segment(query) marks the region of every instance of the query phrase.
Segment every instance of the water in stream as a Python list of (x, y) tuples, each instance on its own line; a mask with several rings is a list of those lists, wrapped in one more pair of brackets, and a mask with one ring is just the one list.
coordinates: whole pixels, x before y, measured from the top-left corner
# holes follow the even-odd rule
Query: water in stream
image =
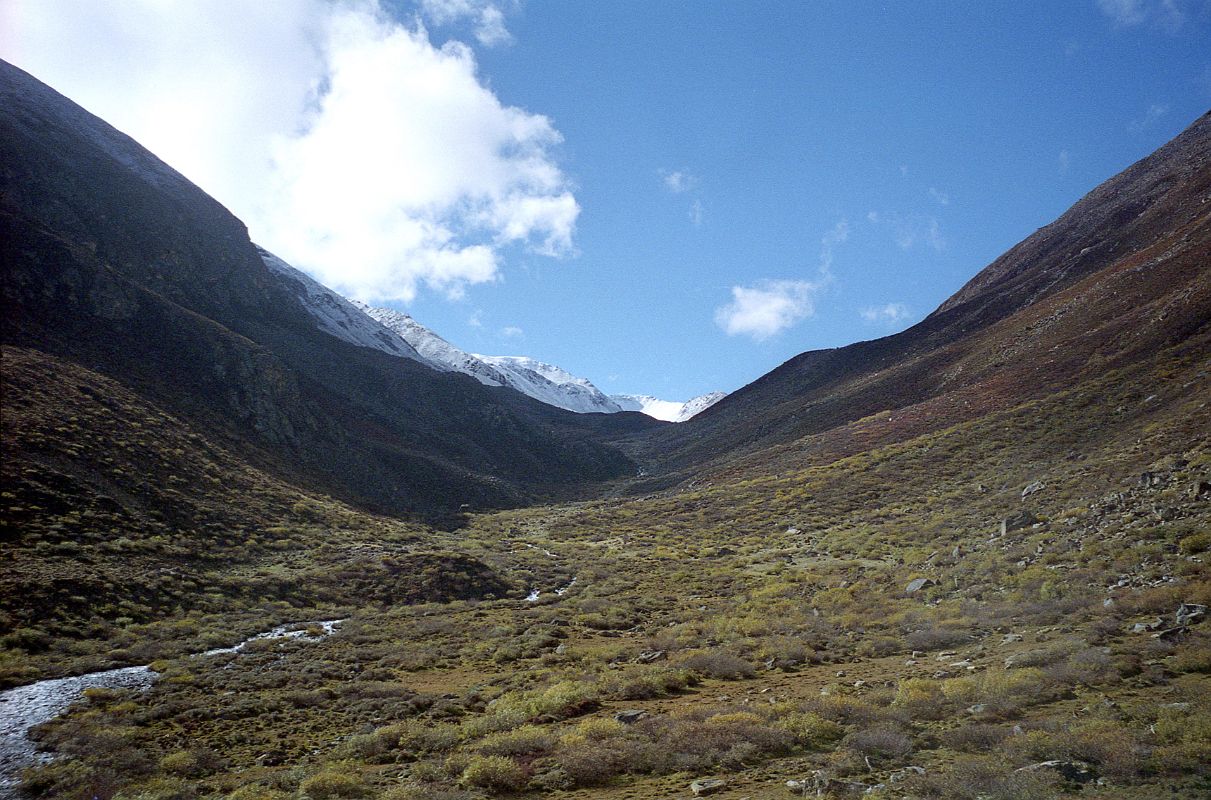
[[(27, 736), (31, 728), (49, 721), (63, 713), (83, 696), (85, 690), (94, 688), (147, 690), (159, 675), (146, 666), (135, 666), (95, 672), (84, 675), (40, 681), (0, 692), (0, 800), (16, 800), (22, 769), (50, 760), (51, 754), (37, 751), (36, 743)], [(334, 632), (342, 620), (330, 620), (300, 626), (296, 624), (281, 626), (249, 638), (232, 647), (212, 649), (194, 656), (201, 657), (240, 652), (251, 641), (286, 638), (317, 641)], [(310, 634), (318, 626), (323, 633)]]

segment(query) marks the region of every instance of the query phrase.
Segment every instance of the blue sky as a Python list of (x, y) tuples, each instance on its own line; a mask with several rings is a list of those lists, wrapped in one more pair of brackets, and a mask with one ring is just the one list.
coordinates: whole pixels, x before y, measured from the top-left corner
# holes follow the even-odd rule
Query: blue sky
[[(308, 60), (285, 40), (277, 47), (250, 33), (244, 44), (223, 34), (223, 15), (197, 20), (131, 9), (85, 25), (77, 2), (30, 3), (18, 8), (0, 53), (134, 135), (236, 210), (258, 237), (336, 288), (382, 302), (399, 285), (393, 304), (468, 351), (531, 355), (589, 378), (607, 392), (649, 393), (673, 400), (741, 386), (802, 351), (886, 335), (918, 321), (1000, 253), (1054, 218), (1096, 185), (1165, 142), (1211, 106), (1211, 4), (1200, 0), (1087, 0), (1009, 3), (707, 3), (426, 0), (419, 4), (336, 3), (354, 13), (332, 25), (332, 5), (282, 4), (244, 27), (277, 32), (297, 22), (301, 42), (327, 30), (328, 53)], [(310, 214), (336, 220), (340, 208), (312, 206), (306, 188), (334, 186), (307, 164), (334, 151), (360, 154), (368, 183), (345, 232), (287, 230)], [(161, 96), (158, 86), (137, 91), (122, 77), (138, 60), (95, 51), (97, 24), (113, 31), (104, 40), (128, 53), (151, 48), (139, 67), (185, 87), (193, 108), (221, 109), (195, 122), (198, 141), (165, 126)], [(355, 68), (369, 41), (384, 42), (399, 27), (394, 74), (422, 76), (425, 86), (404, 88)], [(213, 144), (265, 135), (276, 169), (261, 185), (224, 166), (255, 150)], [(385, 229), (416, 231), (410, 242), (374, 250), (368, 244)], [(313, 116), (291, 117), (289, 79), (294, 75)], [(231, 91), (254, 98), (259, 74), (277, 94), (243, 107)], [(190, 70), (221, 38), (223, 43), (204, 80)], [(215, 79), (214, 64), (229, 65), (253, 87)], [(354, 75), (366, 76), (344, 95), (339, 87)], [(368, 127), (384, 134), (367, 142), (358, 138)], [(277, 217), (256, 204), (272, 196)], [(212, 40), (189, 38), (211, 25)], [(406, 197), (381, 188), (408, 185)], [(444, 98), (465, 97), (453, 112)], [(311, 138), (288, 140), (304, 127)]]

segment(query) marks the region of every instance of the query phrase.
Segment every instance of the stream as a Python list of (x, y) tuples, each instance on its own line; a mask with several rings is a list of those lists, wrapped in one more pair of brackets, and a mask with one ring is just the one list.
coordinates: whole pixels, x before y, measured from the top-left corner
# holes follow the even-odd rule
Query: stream
[[(28, 735), (31, 728), (49, 721), (62, 714), (82, 697), (85, 690), (95, 688), (148, 690), (159, 675), (147, 666), (134, 666), (95, 672), (78, 676), (45, 680), (0, 692), (0, 800), (17, 800), (22, 769), (51, 760), (52, 754), (38, 751), (36, 744)], [(283, 625), (251, 637), (231, 647), (211, 649), (191, 657), (198, 658), (241, 652), (250, 642), (273, 639), (298, 639), (304, 641), (318, 641), (334, 632), (343, 619), (302, 624), (298, 623)], [(319, 625), (323, 633), (309, 636), (308, 629)]]

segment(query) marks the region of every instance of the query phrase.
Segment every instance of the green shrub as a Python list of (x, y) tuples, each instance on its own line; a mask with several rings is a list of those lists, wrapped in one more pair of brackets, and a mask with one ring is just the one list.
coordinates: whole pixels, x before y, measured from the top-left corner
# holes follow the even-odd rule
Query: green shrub
[(503, 756), (484, 755), (472, 757), (463, 770), (460, 780), (464, 785), (483, 789), (493, 793), (500, 793), (521, 790), (527, 783), (526, 771), (514, 760)]
[(348, 772), (326, 771), (303, 780), (300, 786), (300, 790), (303, 795), (311, 800), (328, 800), (332, 798), (357, 798), (369, 796), (372, 792), (359, 775), (355, 775)]

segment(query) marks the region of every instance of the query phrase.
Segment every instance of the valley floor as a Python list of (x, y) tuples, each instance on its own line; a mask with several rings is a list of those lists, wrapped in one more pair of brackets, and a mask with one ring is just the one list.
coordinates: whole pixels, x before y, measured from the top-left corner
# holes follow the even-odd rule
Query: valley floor
[[(472, 798), (477, 797), (686, 798), (698, 791), (729, 800), (781, 797), (1047, 798), (1078, 790), (1085, 798), (1211, 797), (1211, 625), (1201, 607), (1211, 605), (1211, 424), (1205, 363), (1176, 354), (1166, 363), (926, 435), (814, 465), (806, 441), (802, 466), (775, 476), (737, 477), (663, 495), (485, 514), (449, 534), (344, 517), (338, 541), (322, 507), (285, 537), (321, 559), (296, 571), (270, 547), (237, 573), (262, 591), (269, 571), (285, 584), (318, 576), (315, 563), (349, 571), (365, 601), (331, 586), (328, 601), (297, 588), (292, 601), (269, 601), (252, 591), (235, 606), (191, 609), (69, 633), (62, 628), (6, 637), (9, 683), (154, 657), (159, 678), (149, 690), (94, 689), (67, 715), (35, 730), (36, 739), (61, 757), (25, 773), (25, 791), (37, 796), (153, 798)], [(441, 585), (442, 558), (425, 556), (400, 574), (371, 567), (438, 553), (489, 566), (499, 585), (465, 565), (478, 590), (462, 599), (448, 586), (437, 602), (405, 604), (371, 592), (377, 578)], [(242, 652), (199, 659), (187, 655), (280, 622), (345, 618), (331, 637), (251, 642)]]

